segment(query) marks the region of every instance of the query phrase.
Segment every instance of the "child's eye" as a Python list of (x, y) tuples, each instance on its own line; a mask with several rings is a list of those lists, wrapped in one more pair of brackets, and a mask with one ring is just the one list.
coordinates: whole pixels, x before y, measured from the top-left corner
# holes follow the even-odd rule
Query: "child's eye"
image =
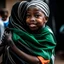
[(38, 14), (34, 16), (37, 18), (41, 16)]
[(28, 14), (27, 13), (26, 17), (30, 17), (32, 15)]

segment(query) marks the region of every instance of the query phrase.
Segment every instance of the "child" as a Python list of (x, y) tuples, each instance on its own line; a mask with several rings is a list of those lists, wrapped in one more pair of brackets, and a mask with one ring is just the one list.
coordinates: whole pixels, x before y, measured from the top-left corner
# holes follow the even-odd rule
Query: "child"
[(51, 30), (47, 25), (46, 27), (47, 20), (48, 22), (49, 12), (49, 8), (47, 4), (45, 2), (41, 1), (31, 1), (29, 2), (25, 1), (21, 1), (23, 2), (19, 2), (14, 5), (11, 12), (9, 27), (10, 28), (6, 29), (3, 37), (3, 44), (6, 44), (5, 48), (6, 50), (4, 57), (3, 55), (4, 61), (2, 62), (6, 62), (3, 64), (18, 64), (16, 63), (21, 64), (53, 64), (52, 61), (52, 56), (54, 55), (54, 51), (56, 44), (56, 43), (53, 32)]
[(1, 14), (2, 18), (1, 19), (4, 24), (4, 27), (7, 28), (9, 23), (9, 16), (8, 18), (9, 14), (8, 11), (6, 9), (2, 9)]

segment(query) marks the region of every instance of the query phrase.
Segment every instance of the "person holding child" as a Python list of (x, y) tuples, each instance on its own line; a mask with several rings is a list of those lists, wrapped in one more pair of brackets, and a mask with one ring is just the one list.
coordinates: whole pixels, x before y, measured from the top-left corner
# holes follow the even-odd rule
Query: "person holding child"
[(5, 31), (2, 39), (2, 43), (5, 44), (5, 50), (6, 50), (4, 55), (3, 57), (4, 61), (3, 59), (4, 64), (17, 64), (18, 61), (18, 64), (53, 64), (53, 58), (51, 57), (54, 57), (55, 48), (56, 46), (56, 42), (53, 32), (50, 28), (50, 27), (45, 24), (47, 23), (49, 16), (50, 13), (48, 5), (44, 2), (40, 0), (34, 0), (29, 2), (25, 1), (17, 2), (17, 3), (13, 5), (11, 12), (11, 15), (9, 21), (9, 26)]

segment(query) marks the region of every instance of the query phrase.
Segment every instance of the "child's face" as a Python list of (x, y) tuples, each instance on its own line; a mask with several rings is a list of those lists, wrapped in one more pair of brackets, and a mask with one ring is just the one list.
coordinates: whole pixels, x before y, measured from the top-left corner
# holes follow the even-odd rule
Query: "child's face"
[(31, 7), (27, 10), (26, 21), (26, 22), (28, 26), (31, 30), (37, 30), (43, 26), (46, 22), (46, 19), (44, 13), (39, 9), (35, 7)]
[(6, 21), (8, 17), (8, 13), (6, 11), (2, 16), (2, 20), (5, 21)]

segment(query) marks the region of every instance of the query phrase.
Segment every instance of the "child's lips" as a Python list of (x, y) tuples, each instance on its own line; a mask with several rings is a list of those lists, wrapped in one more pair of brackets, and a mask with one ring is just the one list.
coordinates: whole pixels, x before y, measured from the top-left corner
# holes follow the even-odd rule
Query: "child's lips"
[(37, 24), (33, 23), (31, 23), (30, 25), (29, 23), (29, 28), (32, 30), (37, 30), (38, 29)]
[(35, 24), (31, 24), (28, 26), (32, 27), (36, 27), (36, 25)]

